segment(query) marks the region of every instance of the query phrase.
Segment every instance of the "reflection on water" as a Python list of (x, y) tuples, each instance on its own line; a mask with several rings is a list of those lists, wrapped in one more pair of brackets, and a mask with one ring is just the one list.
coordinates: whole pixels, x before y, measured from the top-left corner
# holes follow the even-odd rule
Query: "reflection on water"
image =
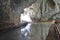
[(21, 14), (20, 21), (21, 19), (21, 23), (27, 22), (27, 24), (23, 27), (25, 28), (21, 27), (21, 34), (23, 39), (25, 40), (29, 40), (30, 39), (29, 34), (30, 36), (30, 29), (32, 20), (31, 19), (29, 15), (27, 15)]
[(26, 40), (29, 39), (27, 40), (31, 39), (29, 37), (30, 33), (30, 29), (31, 23), (28, 23), (25, 28), (22, 28), (21, 30), (21, 34)]

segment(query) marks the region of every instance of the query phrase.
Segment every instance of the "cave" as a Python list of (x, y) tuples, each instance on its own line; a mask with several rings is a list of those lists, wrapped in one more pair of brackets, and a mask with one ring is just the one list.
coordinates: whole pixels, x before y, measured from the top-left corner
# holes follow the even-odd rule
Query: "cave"
[(0, 0), (0, 40), (58, 40), (58, 37), (53, 37), (57, 35), (54, 35), (54, 24), (56, 24), (57, 25), (59, 30), (55, 32), (59, 32), (60, 30), (60, 26), (59, 28), (60, 24), (60, 0)]

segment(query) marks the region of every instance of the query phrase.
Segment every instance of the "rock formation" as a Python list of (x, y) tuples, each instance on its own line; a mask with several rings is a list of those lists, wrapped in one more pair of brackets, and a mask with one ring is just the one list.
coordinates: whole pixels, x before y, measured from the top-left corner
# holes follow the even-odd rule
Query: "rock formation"
[[(7, 23), (8, 24), (10, 25), (12, 23), (14, 25), (19, 25), (20, 19), (20, 15), (22, 11), (24, 14), (24, 10), (25, 8), (29, 8), (29, 9), (31, 13), (29, 13), (32, 19), (36, 19), (46, 21), (44, 20), (55, 19), (56, 19), (56, 15), (54, 18), (53, 16), (54, 14), (58, 14), (59, 12), (59, 5), (60, 3), (58, 1), (54, 0), (50, 1), (52, 0), (0, 0), (0, 26), (2, 26), (2, 25)], [(29, 12), (28, 10), (27, 12)], [(50, 5), (50, 3), (51, 3), (51, 4)], [(52, 18), (51, 17), (52, 15)]]
[(19, 18), (20, 20), (20, 14), (24, 9), (24, 8), (29, 6), (37, 0), (0, 0), (0, 27), (3, 27), (8, 25), (12, 26), (10, 25), (14, 25), (18, 26), (20, 21)]

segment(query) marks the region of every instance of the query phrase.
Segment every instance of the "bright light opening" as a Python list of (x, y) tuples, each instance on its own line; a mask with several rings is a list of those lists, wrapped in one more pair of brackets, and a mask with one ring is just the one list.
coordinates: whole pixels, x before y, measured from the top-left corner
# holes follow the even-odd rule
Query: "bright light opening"
[(21, 14), (20, 20), (22, 21), (20, 22), (25, 22), (23, 21), (28, 22), (32, 22), (32, 21), (29, 15), (27, 15)]
[(27, 11), (30, 10), (26, 8), (24, 9), (25, 13), (21, 14), (21, 15), (20, 19), (21, 23), (28, 22), (28, 23), (25, 27), (21, 29), (21, 34), (28, 38), (30, 36), (28, 36), (30, 33), (30, 29), (32, 20), (31, 19), (29, 15), (29, 12), (25, 12)]

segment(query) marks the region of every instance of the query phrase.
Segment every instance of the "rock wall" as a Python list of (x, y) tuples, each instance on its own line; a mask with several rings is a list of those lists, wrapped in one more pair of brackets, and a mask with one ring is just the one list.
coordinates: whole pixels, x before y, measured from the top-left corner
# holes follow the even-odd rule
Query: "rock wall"
[[(41, 20), (55, 19), (58, 18), (59, 19), (60, 16), (59, 15), (60, 12), (59, 11), (60, 9), (59, 9), (59, 5), (60, 3), (58, 1), (54, 0), (52, 1), (52, 4), (54, 5), (55, 2), (55, 6), (52, 7), (52, 5), (49, 3), (50, 2), (50, 0), (0, 0), (0, 28), (2, 25), (6, 25), (7, 24), (7, 25), (12, 25), (13, 24), (13, 25), (19, 25), (19, 22), (20, 22), (20, 14), (21, 14), (21, 12), (23, 12), (24, 11), (24, 8), (29, 8), (29, 11), (27, 11), (27, 13), (29, 12), (30, 15), (31, 17), (31, 18), (39, 19), (40, 20), (41, 19)], [(55, 15), (55, 14), (58, 14), (58, 15)], [(54, 8), (54, 7), (56, 7)], [(33, 11), (31, 12), (31, 11)], [(11, 23), (13, 23), (11, 24)], [(30, 12), (29, 11), (30, 11)], [(54, 15), (55, 15), (55, 16)]]
[[(26, 9), (30, 9), (26, 11), (27, 12), (27, 15), (29, 13), (31, 17), (31, 18), (39, 19), (39, 20), (42, 20), (45, 21), (45, 20), (49, 20), (49, 19), (57, 19), (56, 15), (59, 16), (59, 13), (60, 13), (60, 8), (59, 9), (60, 5), (57, 5), (60, 4), (60, 3), (57, 1), (56, 0), (38, 0)], [(55, 15), (55, 14), (57, 14)], [(58, 17), (60, 19), (59, 17)]]
[(13, 25), (11, 24), (15, 25), (19, 25), (20, 20), (20, 16), (21, 12), (25, 9), (24, 8), (29, 6), (37, 0), (0, 0), (0, 27), (3, 27), (9, 25)]

